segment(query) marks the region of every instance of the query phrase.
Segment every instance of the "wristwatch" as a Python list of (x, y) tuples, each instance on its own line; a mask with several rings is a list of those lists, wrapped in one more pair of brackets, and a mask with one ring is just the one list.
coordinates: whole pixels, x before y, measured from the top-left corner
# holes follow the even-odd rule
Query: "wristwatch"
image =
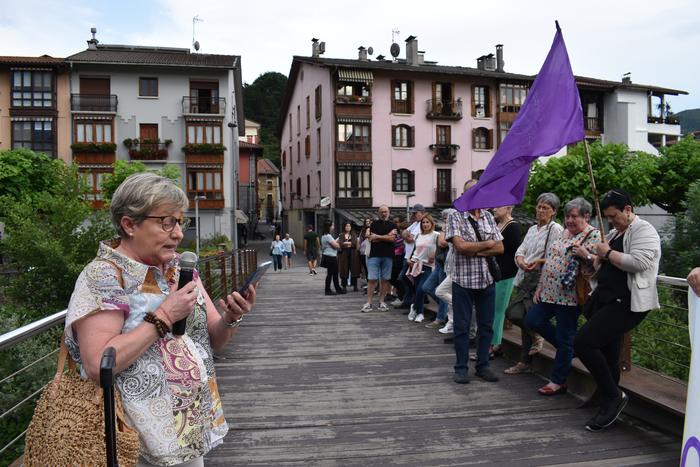
[(592, 255), (588, 254), (586, 257), (587, 262), (588, 261), (591, 261), (592, 259)]
[(609, 261), (610, 256), (612, 251), (614, 250), (610, 249), (606, 252), (606, 253), (604, 257), (605, 260)]
[(241, 315), (240, 318), (231, 322), (227, 322), (224, 318), (224, 322), (227, 328), (236, 328), (240, 325), (243, 320), (243, 315)]

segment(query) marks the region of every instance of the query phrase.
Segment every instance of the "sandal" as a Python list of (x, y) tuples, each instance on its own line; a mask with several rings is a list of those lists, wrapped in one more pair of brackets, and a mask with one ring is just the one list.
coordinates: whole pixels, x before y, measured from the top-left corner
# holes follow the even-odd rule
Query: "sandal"
[(528, 352), (529, 357), (537, 354), (542, 350), (544, 342), (544, 338), (542, 336), (538, 336), (533, 343), (531, 347)]
[(531, 373), (532, 371), (529, 365), (526, 364), (522, 362), (520, 362), (515, 365), (504, 370), (505, 375), (506, 374), (513, 375)]
[[(469, 360), (472, 361), (477, 361), (477, 355), (476, 353), (472, 353), (470, 352), (469, 356)], [(489, 360), (493, 360), (494, 358), (494, 352), (489, 352)]]
[(554, 389), (550, 384), (554, 383), (548, 383), (548, 384), (538, 389), (538, 394), (545, 396), (552, 396), (561, 394), (565, 394), (568, 390), (568, 388), (566, 384), (559, 385), (558, 389)]

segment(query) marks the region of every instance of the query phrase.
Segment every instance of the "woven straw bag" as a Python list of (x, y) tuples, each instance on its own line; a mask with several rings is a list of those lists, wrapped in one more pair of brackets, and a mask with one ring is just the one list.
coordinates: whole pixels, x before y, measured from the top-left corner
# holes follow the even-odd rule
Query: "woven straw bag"
[[(102, 387), (92, 380), (82, 380), (77, 371), (75, 362), (69, 356), (62, 338), (56, 375), (43, 392), (38, 402), (26, 435), (24, 459), (24, 466), (66, 466), (70, 465), (91, 466), (106, 465), (105, 423)], [(115, 392), (115, 403), (117, 418), (116, 434), (118, 464), (123, 467), (136, 465), (140, 450), (138, 433), (124, 421), (123, 409), (118, 392)], [(64, 371), (68, 359), (68, 372)]]

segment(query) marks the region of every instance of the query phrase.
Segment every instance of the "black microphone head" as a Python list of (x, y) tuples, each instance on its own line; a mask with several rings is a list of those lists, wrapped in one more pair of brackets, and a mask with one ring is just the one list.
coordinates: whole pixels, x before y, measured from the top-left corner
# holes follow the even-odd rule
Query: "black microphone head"
[(179, 264), (181, 269), (188, 269), (193, 270), (195, 269), (198, 258), (196, 254), (192, 252), (187, 251), (182, 253)]

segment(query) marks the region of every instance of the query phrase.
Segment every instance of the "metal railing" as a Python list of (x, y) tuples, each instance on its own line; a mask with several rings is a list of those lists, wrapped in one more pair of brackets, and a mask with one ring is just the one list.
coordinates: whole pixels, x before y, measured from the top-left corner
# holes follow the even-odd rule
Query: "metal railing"
[(427, 118), (461, 119), (463, 115), (462, 108), (462, 100), (460, 99), (455, 100), (451, 99), (430, 99), (426, 101), (426, 114)]
[(433, 157), (434, 163), (452, 163), (456, 162), (457, 151), (461, 146), (454, 144), (432, 144), (428, 147), (433, 151)]
[(115, 112), (117, 111), (118, 101), (117, 95), (71, 94), (71, 110), (76, 111), (96, 111)]
[[(21, 442), (25, 435), (36, 401), (54, 374), (58, 345), (67, 311), (64, 310), (0, 335), (0, 359), (14, 363), (3, 368), (10, 368), (5, 374), (0, 374), (0, 465), (8, 464), (21, 455), (23, 447)], [(257, 254), (255, 250), (246, 249), (231, 251), (201, 259), (198, 263), (198, 270), (206, 291), (214, 302), (240, 287), (257, 266)]]
[(168, 156), (168, 144), (164, 143), (139, 143), (130, 147), (129, 151), (129, 155), (132, 160), (167, 160)]
[(585, 130), (589, 131), (602, 132), (603, 130), (602, 120), (597, 117), (584, 117)]
[(226, 107), (226, 99), (223, 97), (199, 97), (183, 96), (182, 105), (183, 113), (196, 114), (224, 114)]

